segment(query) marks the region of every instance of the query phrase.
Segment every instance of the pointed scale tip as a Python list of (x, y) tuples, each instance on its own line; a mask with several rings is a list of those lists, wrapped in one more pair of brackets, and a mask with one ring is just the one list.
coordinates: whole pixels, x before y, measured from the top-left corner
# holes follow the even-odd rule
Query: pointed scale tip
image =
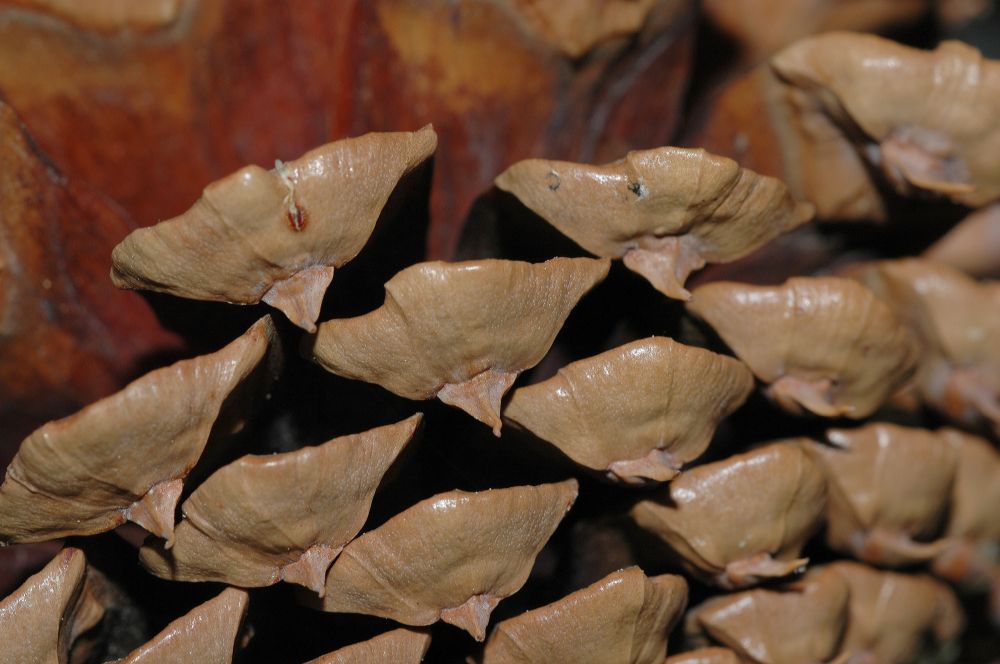
[(173, 545), (176, 507), (183, 490), (183, 481), (179, 478), (155, 484), (142, 498), (131, 505), (125, 512), (126, 518), (140, 526), (152, 534), (165, 540), (165, 548), (169, 550)]
[(477, 595), (470, 597), (462, 606), (441, 610), (441, 620), (466, 631), (478, 642), (484, 641), (491, 614), (500, 599), (487, 595)]
[(285, 582), (298, 584), (312, 590), (321, 598), (325, 595), (326, 572), (333, 561), (342, 551), (343, 547), (332, 547), (316, 545), (306, 550), (296, 561), (282, 568), (281, 573), (282, 578)]
[(283, 312), (291, 322), (310, 333), (316, 333), (316, 321), (319, 316), (325, 294), (332, 280), (335, 270), (334, 266), (314, 266), (300, 271), (285, 279), (274, 283), (261, 299), (267, 304)]
[(501, 425), (500, 411), (502, 398), (517, 377), (518, 373), (489, 369), (462, 383), (447, 384), (439, 390), (438, 397), (441, 401), (464, 411), (474, 418), (490, 427), (496, 437), (500, 437)]

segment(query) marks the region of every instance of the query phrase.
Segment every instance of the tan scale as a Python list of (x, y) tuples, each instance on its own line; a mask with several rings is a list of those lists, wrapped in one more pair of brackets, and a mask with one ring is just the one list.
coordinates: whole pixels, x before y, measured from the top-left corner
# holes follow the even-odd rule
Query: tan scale
[(493, 259), (452, 263), (438, 261), (415, 264), (398, 273), (385, 284), (386, 298), (381, 308), (356, 318), (331, 320), (322, 324), (311, 351), (317, 363), (340, 376), (376, 383), (398, 395), (411, 399), (437, 398), (464, 411), (501, 434), (500, 401), (519, 373), (540, 362), (577, 301), (607, 276), (609, 261), (581, 258), (555, 258), (540, 264)]
[(987, 440), (958, 430), (947, 429), (937, 432), (944, 442), (955, 450), (957, 458), (956, 475), (953, 483), (944, 535), (947, 544), (933, 561), (933, 572), (939, 576), (971, 590), (983, 590), (992, 587), (995, 592), (1000, 591), (1000, 511), (996, 510), (1000, 502), (1000, 452)]
[(824, 567), (845, 579), (850, 591), (848, 622), (842, 639), (841, 652), (853, 664), (906, 664), (916, 661), (923, 655), (923, 640), (929, 636), (940, 646), (959, 636), (965, 625), (964, 614), (956, 597), (948, 586), (923, 574), (906, 574), (879, 570), (856, 562), (840, 561)]
[(907, 258), (861, 265), (850, 270), (850, 274), (860, 280), (888, 305), (916, 334), (922, 349), (916, 381), (921, 399), (951, 419), (967, 426), (990, 425), (1000, 433), (1000, 337), (1000, 281), (977, 281), (953, 268), (922, 259)]
[(631, 516), (638, 525), (661, 540), (687, 571), (703, 581), (728, 589), (751, 586), (770, 578), (787, 576), (805, 568), (809, 559), (800, 557), (804, 544), (821, 527), (826, 499), (826, 488), (821, 471), (797, 445), (782, 442), (772, 444), (685, 471), (657, 494), (640, 501), (632, 508)]
[(636, 566), (610, 574), (596, 582), (553, 603), (500, 622), (492, 632), (485, 648), (481, 664), (530, 664), (540, 662), (584, 664), (663, 664), (669, 632), (681, 617), (687, 602), (687, 584), (683, 577), (671, 575), (647, 577)]
[(385, 617), (407, 625), (422, 626), (442, 620), (465, 630), (479, 641), (483, 641), (491, 612), (501, 600), (515, 593), (525, 584), (535, 559), (577, 497), (577, 481), (569, 480), (560, 483), (473, 492), (454, 491), (440, 494), (420, 502), (351, 542), (330, 567), (321, 606), (324, 611), (358, 613)]
[(630, 152), (623, 160), (599, 166), (535, 159), (518, 162), (495, 179), (498, 187), (517, 196), (524, 204), (586, 250), (600, 257), (620, 258), (628, 268), (642, 275), (659, 291), (672, 298), (688, 300), (692, 296), (683, 286), (689, 274), (709, 263), (730, 262), (748, 254), (770, 240), (809, 221), (814, 213), (811, 204), (796, 202), (781, 181), (742, 168), (734, 161), (697, 149), (666, 147)]
[(828, 545), (835, 550), (874, 564), (897, 566), (929, 561), (940, 553), (946, 544), (942, 536), (956, 471), (957, 459), (955, 451), (932, 431), (884, 423), (873, 423), (854, 429), (839, 429), (826, 432), (830, 445), (808, 443), (803, 446), (817, 461), (827, 478), (829, 499), (826, 520), (826, 537)]
[(753, 390), (753, 375), (742, 362), (698, 348), (687, 346), (661, 336), (639, 340), (560, 368), (557, 375), (545, 381), (516, 390), (504, 411), (505, 417), (552, 444), (576, 462), (629, 485), (675, 478), (683, 465), (699, 457), (706, 450), (719, 422), (738, 408)]
[(768, 589), (756, 589), (712, 598), (689, 611), (684, 623), (687, 642), (698, 644), (718, 644), (733, 650), (745, 664), (795, 664), (814, 663), (847, 664), (847, 659), (839, 656), (840, 639), (848, 619), (849, 587), (842, 577), (829, 570), (820, 568), (791, 583)]
[(331, 562), (364, 525), (375, 492), (386, 471), (413, 436), (423, 417), (419, 414), (398, 423), (331, 440), (325, 444), (276, 455), (247, 455), (216, 471), (195, 490), (182, 506), (184, 517), (175, 530), (174, 544), (169, 550), (155, 542), (144, 545), (139, 558), (145, 569), (162, 578), (185, 581), (216, 581), (242, 587), (261, 587), (284, 581), (302, 585), (323, 595), (326, 573)]
[(933, 51), (918, 50), (878, 36), (845, 32), (832, 32), (802, 39), (774, 56), (770, 63), (779, 76), (814, 101), (837, 126), (845, 143), (850, 143), (899, 192), (905, 195), (930, 192), (971, 207), (982, 207), (1000, 197), (1000, 62), (984, 58), (978, 50), (959, 41), (944, 41)]
[(334, 271), (355, 257), (367, 243), (385, 203), (403, 175), (433, 155), (438, 138), (429, 125), (416, 132), (371, 133), (317, 147), (294, 161), (277, 162), (273, 171), (250, 165), (208, 186), (193, 207), (180, 216), (131, 233), (113, 252), (112, 280), (119, 287), (164, 292), (191, 299), (247, 304), (264, 302), (282, 311), (295, 324), (312, 333)]
[[(186, 477), (201, 456), (223, 408), (248, 379), (266, 379), (266, 360), (277, 342), (272, 321), (266, 316), (253, 325), (247, 332), (217, 352), (182, 361), (146, 374), (119, 392), (94, 403), (71, 416), (43, 425), (23, 441), (0, 486), (0, 543), (40, 542), (65, 536), (98, 534), (131, 520), (171, 544), (173, 539), (175, 510)], [(229, 428), (238, 427), (239, 422), (224, 422)]]
[(383, 662), (395, 664), (418, 664), (422, 662), (431, 642), (431, 635), (426, 632), (403, 628), (384, 633), (366, 641), (348, 646), (310, 661), (305, 664), (368, 664), (376, 662)]
[(185, 615), (172, 622), (151, 640), (113, 664), (199, 664), (232, 662), (243, 621), (246, 615), (249, 600), (247, 592), (233, 588), (227, 588), (214, 598), (196, 607)]
[(864, 418), (873, 413), (910, 379), (916, 368), (919, 347), (911, 334), (889, 308), (864, 287), (852, 280), (833, 277), (794, 277), (779, 286), (756, 286), (731, 282), (714, 282), (696, 289), (694, 299), (686, 305), (691, 313), (706, 321), (767, 386), (767, 394), (784, 409), (797, 414), (807, 411), (826, 417)]
[(3, 661), (9, 664), (63, 664), (70, 661), (78, 638), (99, 623), (103, 618), (107, 607), (106, 582), (98, 572), (88, 567), (84, 553), (80, 549), (66, 548), (59, 552), (41, 571), (27, 579), (20, 587), (0, 602), (0, 639)]

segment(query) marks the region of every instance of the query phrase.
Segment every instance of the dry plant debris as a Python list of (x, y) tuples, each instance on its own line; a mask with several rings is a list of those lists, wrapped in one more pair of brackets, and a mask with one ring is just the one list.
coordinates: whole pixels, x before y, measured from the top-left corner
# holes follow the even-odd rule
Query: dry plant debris
[[(975, 655), (988, 619), (1000, 625), (1000, 354), (1000, 298), (996, 234), (1000, 193), (1000, 65), (954, 41), (927, 52), (864, 34), (807, 35), (818, 28), (894, 28), (926, 11), (912, 39), (928, 45), (984, 9), (985, 0), (753, 0), (684, 0), (372, 0), (333, 14), (324, 0), (262, 4), (250, 13), (241, 0), (0, 0), (0, 163), (0, 276), (0, 464), (29, 432), (0, 489), (0, 555), (0, 587), (7, 593), (69, 539), (69, 548), (0, 604), (0, 659), (63, 664), (121, 657), (186, 608), (198, 587), (143, 577), (134, 556), (163, 579), (235, 584), (174, 623), (119, 662), (227, 662), (257, 633), (240, 661), (437, 661), (621, 661), (678, 664), (870, 664), (953, 659), (971, 608), (962, 655)], [(187, 312), (235, 310), (113, 290), (118, 285), (206, 300), (273, 305), (293, 322), (262, 320), (228, 347), (154, 371), (126, 386), (140, 368), (167, 364), (158, 351), (201, 353), (227, 324)], [(436, 403), (425, 403), (428, 441), (406, 449), (421, 420), (412, 401), (438, 398), (501, 433), (501, 414), (579, 465), (534, 463), (535, 443), (501, 445), (478, 423)], [(371, 242), (371, 258), (418, 260), (425, 221), (429, 256), (492, 259), (420, 263), (395, 274), (378, 309), (379, 283), (338, 272)], [(667, 657), (667, 636), (687, 602), (687, 580), (701, 603), (686, 614), (682, 653)], [(335, 269), (345, 282), (335, 319), (316, 326)], [(281, 349), (304, 339), (303, 354), (346, 380), (334, 379), (295, 357), (277, 374)], [(804, 437), (827, 425), (815, 416), (873, 420), (828, 431), (822, 443)], [(599, 259), (558, 257), (556, 229)], [(432, 128), (327, 141), (376, 129), (413, 129), (432, 120), (443, 129), (441, 147)], [(733, 46), (725, 66), (691, 61), (696, 34), (699, 57)], [(434, 175), (430, 199), (391, 206)], [(789, 417), (750, 396), (755, 376)], [(884, 222), (880, 227), (804, 225), (814, 214), (821, 221)], [(395, 217), (412, 223), (405, 238), (375, 224)], [(559, 335), (576, 303), (610, 273), (610, 277)], [(322, 146), (267, 171), (252, 164)], [(686, 344), (717, 346), (711, 326), (739, 360)], [(341, 415), (338, 430), (363, 432), (317, 445)], [(937, 243), (945, 223), (968, 218)], [(878, 570), (839, 556), (906, 571)], [(262, 588), (284, 580), (306, 588)]]

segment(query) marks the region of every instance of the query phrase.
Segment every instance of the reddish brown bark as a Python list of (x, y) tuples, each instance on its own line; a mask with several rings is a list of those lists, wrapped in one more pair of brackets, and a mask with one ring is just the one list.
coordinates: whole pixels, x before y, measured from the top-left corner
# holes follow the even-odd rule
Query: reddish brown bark
[(0, 467), (5, 467), (23, 434), (46, 419), (63, 415), (117, 389), (136, 372), (142, 357), (169, 348), (175, 339), (160, 328), (154, 315), (140, 296), (115, 289), (108, 278), (111, 248), (134, 227), (126, 215), (99, 195), (66, 179), (45, 160), (10, 107), (0, 103), (0, 240), (0, 395)]
[(20, 112), (43, 147), (69, 175), (85, 180), (121, 203), (142, 226), (179, 214), (197, 198), (204, 185), (250, 162), (267, 166), (330, 140), (375, 130), (412, 130), (432, 121), (442, 138), (437, 157), (429, 249), (434, 258), (450, 254), (470, 204), (508, 164), (530, 156), (598, 160), (616, 159), (627, 149), (668, 143), (676, 126), (690, 65), (694, 9), (692, 0), (656, 0), (637, 34), (622, 37), (620, 31), (599, 37), (587, 53), (573, 60), (543, 24), (518, 2), (379, 0), (374, 2), (306, 0), (293, 3), (246, 0), (162, 2), (164, 9), (149, 16), (87, 18), (86, 7), (46, 15), (43, 3), (4, 0), (0, 8), (0, 93)]

